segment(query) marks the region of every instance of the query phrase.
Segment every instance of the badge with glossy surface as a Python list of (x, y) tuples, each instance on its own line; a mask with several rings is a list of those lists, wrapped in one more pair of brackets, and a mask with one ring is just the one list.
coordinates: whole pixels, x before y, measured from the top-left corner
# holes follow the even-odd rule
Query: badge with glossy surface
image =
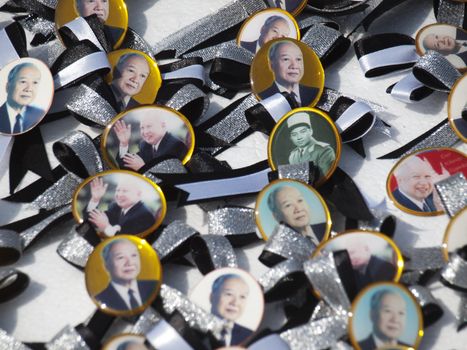
[(127, 333), (125, 334), (121, 334), (113, 337), (103, 345), (102, 350), (150, 350), (145, 344), (145, 336)]
[(452, 89), (449, 95), (448, 102), (448, 116), (449, 122), (451, 127), (457, 135), (463, 142), (467, 142), (467, 74), (464, 74), (461, 78), (457, 80)]
[(80, 185), (73, 196), (72, 211), (75, 218), (80, 224), (87, 219), (93, 226), (101, 237), (106, 238), (122, 234), (129, 234), (144, 237), (154, 231), (162, 222), (166, 213), (166, 201), (163, 193), (159, 187), (147, 178), (139, 174), (123, 170), (109, 170), (88, 178)]
[(454, 216), (451, 219), (445, 231), (443, 242), (443, 252), (447, 262), (449, 258), (449, 253), (453, 253), (457, 250), (463, 248), (467, 245), (467, 207), (460, 211)]
[(138, 237), (127, 235), (121, 235), (101, 242), (90, 255), (85, 268), (85, 280), (88, 293), (99, 309), (106, 313), (116, 316), (131, 316), (140, 313), (153, 302), (157, 295), (161, 285), (162, 273), (161, 265), (158, 256), (149, 243)]
[(307, 4), (307, 0), (267, 0), (268, 5), (271, 7), (279, 8), (288, 12), (294, 15), (295, 16), (299, 14), (305, 7)]

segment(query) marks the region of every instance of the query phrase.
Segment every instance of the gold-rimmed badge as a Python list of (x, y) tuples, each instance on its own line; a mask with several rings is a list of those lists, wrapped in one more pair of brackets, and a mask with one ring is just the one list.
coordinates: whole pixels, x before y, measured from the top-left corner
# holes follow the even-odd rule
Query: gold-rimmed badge
[(412, 153), (404, 157), (397, 162), (389, 173), (386, 186), (388, 195), (396, 207), (407, 213), (420, 216), (433, 216), (443, 214), (444, 212), (442, 204), (434, 186), (436, 182), (443, 180), (456, 173), (460, 172), (467, 176), (467, 157), (461, 152), (451, 148), (426, 148)]
[(307, 0), (269, 0), (267, 1), (269, 5), (269, 6), (275, 8), (279, 8), (288, 12), (295, 16), (297, 16), (304, 9), (307, 4)]
[(120, 107), (120, 110), (128, 109), (139, 105), (150, 104), (154, 103), (158, 91), (161, 85), (162, 81), (161, 75), (157, 64), (153, 59), (143, 52), (130, 49), (123, 49), (110, 52), (107, 57), (112, 67), (111, 71), (106, 77), (106, 81), (110, 86)]
[(5, 65), (0, 72), (0, 134), (13, 136), (25, 133), (40, 123), (50, 108), (54, 94), (54, 85), (51, 73), (49, 69), (42, 61), (32, 58), (21, 58)]
[(157, 254), (149, 243), (138, 237), (127, 235), (122, 235), (103, 241), (98, 244), (89, 257), (85, 267), (85, 280), (88, 293), (99, 309), (108, 314), (115, 316), (132, 316), (140, 313), (152, 303), (158, 294), (162, 281), (162, 268)]
[(231, 325), (227, 333), (221, 341), (221, 346), (234, 346), (245, 344), (253, 335), (258, 328), (262, 320), (264, 311), (264, 298), (262, 289), (253, 276), (244, 270), (237, 268), (221, 268), (212, 271), (203, 277), (203, 278), (195, 287), (190, 294), (188, 298), (208, 312), (225, 320)]
[(449, 253), (454, 253), (457, 249), (465, 247), (467, 244), (467, 237), (466, 233), (467, 223), (467, 206), (450, 219), (450, 221), (445, 231), (442, 247), (443, 247), (443, 254), (446, 261), (450, 260), (449, 259)]
[(86, 17), (95, 14), (104, 25), (104, 33), (107, 39), (111, 44), (114, 49), (117, 49), (122, 43), (128, 28), (128, 11), (124, 0), (59, 0), (55, 10), (55, 24), (57, 29), (78, 17)]
[(112, 337), (102, 346), (102, 350), (150, 350), (145, 345), (146, 338), (142, 335), (135, 334), (129, 333), (123, 333)]
[(250, 70), (250, 76), (252, 91), (258, 99), (264, 99), (270, 97), (279, 92), (289, 92), (298, 104), (303, 107), (316, 105), (322, 93), (324, 86), (324, 71), (321, 63), (317, 55), (309, 46), (302, 42), (291, 38), (282, 38), (272, 40), (263, 45), (253, 59)]
[(189, 161), (194, 150), (195, 142), (194, 130), (187, 118), (177, 111), (168, 107), (151, 105), (137, 107), (119, 114), (109, 123), (104, 131), (101, 143), (101, 148), (104, 159), (110, 167), (137, 171), (157, 159), (178, 158), (184, 164)]
[(461, 78), (456, 81), (453, 87), (450, 92), (448, 99), (448, 116), (449, 122), (451, 127), (457, 135), (463, 142), (467, 142), (467, 72)]
[(255, 209), (256, 224), (264, 240), (268, 240), (280, 223), (286, 224), (297, 232), (310, 239), (316, 246), (328, 239), (331, 228), (331, 219), (328, 207), (322, 197), (315, 189), (308, 185), (298, 181), (289, 179), (281, 179), (272, 182), (261, 190), (257, 197)]
[(407, 288), (400, 284), (392, 282), (382, 282), (371, 284), (360, 292), (352, 303), (349, 321), (349, 334), (352, 345), (358, 350), (381, 349), (375, 344), (380, 343), (383, 349), (394, 349), (391, 344), (395, 344), (397, 349), (407, 347), (411, 349), (416, 349), (419, 345), (424, 334), (423, 327), (423, 318), (420, 306), (417, 301)]
[(417, 52), (420, 56), (424, 55), (427, 51), (432, 50), (436, 51), (443, 55), (454, 67), (461, 71), (467, 71), (467, 48), (463, 45), (467, 40), (467, 31), (462, 28), (447, 24), (438, 23), (428, 25), (422, 28), (418, 31), (415, 39)]
[(246, 49), (254, 54), (256, 54), (263, 45), (274, 39), (287, 37), (300, 40), (300, 31), (297, 23), (294, 18), (289, 12), (276, 8), (272, 9), (268, 9), (257, 12), (252, 15), (245, 21), (240, 29), (236, 39), (237, 45)]
[(338, 130), (331, 118), (325, 113), (317, 109), (304, 107), (292, 110), (283, 116), (275, 126), (271, 133), (268, 143), (268, 161), (271, 168), (275, 171), (279, 165), (296, 164), (312, 162), (318, 168), (319, 178), (316, 182), (316, 185), (320, 185), (330, 177), (336, 168), (340, 159), (341, 149), (341, 139)]
[(124, 170), (109, 170), (90, 177), (83, 181), (73, 195), (72, 210), (74, 218), (80, 223), (87, 220), (91, 223), (101, 237), (106, 238), (122, 234), (128, 234), (145, 237), (159, 227), (165, 216), (167, 208), (165, 197), (160, 187), (147, 178), (139, 174)]

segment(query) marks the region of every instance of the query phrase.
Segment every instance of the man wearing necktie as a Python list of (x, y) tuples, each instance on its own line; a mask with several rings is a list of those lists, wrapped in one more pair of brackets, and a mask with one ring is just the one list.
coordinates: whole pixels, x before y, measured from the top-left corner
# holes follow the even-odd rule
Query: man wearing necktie
[(110, 278), (110, 281), (106, 288), (95, 296), (96, 300), (103, 304), (107, 307), (118, 311), (133, 310), (143, 306), (152, 296), (157, 286), (158, 280), (138, 280), (137, 278), (140, 273), (141, 267), (141, 258), (137, 246), (128, 239), (123, 238), (110, 241), (102, 251), (102, 257), (105, 268)]
[(8, 73), (6, 88), (7, 94), (7, 100), (0, 108), (0, 132), (7, 134), (19, 134), (24, 132), (33, 127), (44, 116), (45, 112), (39, 108), (30, 105), (36, 97), (41, 77), (39, 69), (32, 62), (25, 62), (17, 65)]

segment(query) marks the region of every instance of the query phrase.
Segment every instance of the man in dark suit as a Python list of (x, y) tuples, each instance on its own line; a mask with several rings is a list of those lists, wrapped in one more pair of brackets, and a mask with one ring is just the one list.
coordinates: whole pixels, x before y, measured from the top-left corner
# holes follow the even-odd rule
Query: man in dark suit
[(45, 111), (30, 105), (34, 100), (36, 96), (39, 83), (41, 78), (41, 74), (38, 68), (32, 62), (25, 62), (17, 65), (8, 73), (6, 88), (7, 94), (7, 100), (0, 108), (0, 132), (7, 134), (18, 134), (26, 131), (36, 125), (45, 114)]
[(110, 241), (101, 252), (105, 267), (109, 275), (111, 280), (105, 289), (96, 295), (95, 299), (109, 308), (120, 311), (132, 310), (140, 307), (149, 302), (155, 292), (158, 282), (157, 280), (137, 280), (141, 267), (140, 255), (138, 249), (134, 243), (127, 239), (123, 238)]
[(274, 15), (267, 18), (260, 30), (260, 35), (258, 39), (254, 41), (249, 42), (243, 41), (240, 42), (240, 46), (248, 50), (254, 54), (266, 43), (271, 40), (278, 38), (288, 37), (290, 33), (290, 29), (287, 20), (283, 17), (276, 15)]
[(378, 290), (371, 298), (370, 305), (370, 318), (373, 324), (373, 330), (368, 337), (358, 342), (361, 350), (375, 350), (383, 346), (399, 345), (406, 346), (410, 345), (399, 341), (399, 337), (404, 333), (406, 321), (406, 303), (403, 297), (397, 292), (387, 289)]
[(97, 177), (90, 182), (91, 194), (91, 198), (84, 214), (84, 218), (89, 220), (99, 231), (107, 236), (113, 236), (117, 234), (140, 234), (148, 230), (155, 224), (156, 220), (155, 216), (141, 200), (142, 192), (137, 183), (128, 179), (122, 179), (117, 185), (115, 192), (115, 202), (111, 203), (106, 211), (102, 211), (98, 209), (99, 204), (107, 190), (108, 184), (104, 183), (102, 177)]
[(230, 346), (237, 345), (245, 341), (253, 332), (249, 329), (235, 322), (242, 316), (249, 292), (248, 284), (237, 274), (225, 274), (217, 278), (212, 284), (210, 297), (211, 309), (211, 313), (228, 321), (228, 327), (224, 331), (224, 335), (222, 343), (223, 346)]
[(296, 10), (303, 2), (303, 0), (269, 0), (270, 6), (280, 8), (289, 12), (292, 12)]
[(460, 29), (456, 29), (449, 27), (448, 29), (444, 28), (442, 29), (451, 30), (451, 33), (447, 34), (428, 34), (423, 40), (422, 44), (426, 50), (434, 50), (444, 55), (449, 62), (459, 69), (465, 69), (467, 66), (467, 32)]
[(303, 55), (300, 48), (294, 42), (286, 40), (281, 40), (272, 44), (269, 50), (269, 61), (270, 67), (274, 75), (275, 82), (265, 90), (258, 93), (260, 98), (264, 99), (280, 92), (286, 92), (290, 93), (300, 106), (309, 106), (315, 99), (319, 92), (318, 88), (299, 84), (304, 75), (304, 66)]
[(188, 148), (185, 143), (167, 131), (166, 122), (162, 116), (154, 115), (149, 112), (140, 119), (140, 133), (142, 140), (139, 144), (139, 151), (135, 154), (128, 153), (131, 134), (131, 124), (127, 124), (121, 119), (115, 123), (113, 129), (119, 141), (119, 151), (116, 159), (119, 167), (137, 171), (142, 168), (145, 164), (150, 162), (155, 159), (163, 157), (174, 157), (183, 160), (188, 152)]

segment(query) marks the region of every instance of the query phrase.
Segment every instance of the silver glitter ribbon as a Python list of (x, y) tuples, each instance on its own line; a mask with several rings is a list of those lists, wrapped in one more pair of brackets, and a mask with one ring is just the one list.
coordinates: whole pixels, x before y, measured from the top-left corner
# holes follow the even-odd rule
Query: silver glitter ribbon
[(162, 321), (162, 316), (156, 311), (151, 307), (147, 307), (144, 311), (138, 318), (131, 329), (130, 333), (137, 334), (145, 334), (151, 330), (161, 319)]
[(304, 183), (309, 184), (313, 183), (315, 179), (311, 178), (310, 169), (309, 163), (302, 163), (298, 164), (279, 165), (277, 169), (277, 174), (279, 179), (291, 179), (303, 182)]
[(57, 248), (57, 253), (64, 259), (74, 265), (84, 268), (90, 255), (95, 248), (84, 238), (76, 232), (76, 226), (74, 226), (60, 244)]
[(444, 208), (447, 214), (452, 217), (458, 212), (467, 206), (467, 182), (464, 175), (461, 173), (457, 173), (445, 179), (440, 181), (435, 184), (435, 187), (438, 193)]
[(67, 326), (59, 332), (52, 340), (45, 344), (45, 348), (48, 350), (91, 350), (81, 336), (72, 326)]
[(458, 1), (450, 0), (439, 0), (438, 12), (437, 17), (437, 21), (440, 23), (444, 23), (453, 25), (458, 27), (462, 27), (464, 20), (465, 8), (466, 4)]
[(441, 274), (442, 278), (446, 281), (455, 286), (463, 289), (467, 289), (467, 262), (462, 257), (457, 254), (453, 254), (450, 259), (447, 265), (442, 269)]
[(231, 244), (228, 239), (223, 236), (217, 235), (206, 235), (201, 235), (193, 240), (203, 240), (208, 250), (210, 259), (213, 265), (213, 269), (217, 269), (225, 267), (231, 267), (233, 268), (238, 267), (237, 257)]
[(220, 235), (225, 236), (246, 234), (251, 233), (256, 231), (256, 227), (254, 210), (250, 208), (231, 207), (227, 207), (208, 212), (208, 233), (214, 235)]
[(445, 262), (442, 247), (429, 247), (425, 248), (415, 248), (403, 250), (403, 255), (408, 258), (404, 260), (404, 269), (407, 271), (417, 271), (434, 270), (442, 268), (445, 264)]
[(356, 8), (363, 5), (367, 0), (356, 1), (348, 0), (327, 0), (323, 6), (318, 8), (311, 5), (307, 6), (317, 12), (328, 13), (339, 13), (343, 11), (348, 11)]
[(149, 57), (154, 57), (154, 53), (153, 49), (146, 40), (142, 37), (135, 31), (130, 28), (129, 27), (125, 35), (124, 40), (119, 48), (120, 49), (131, 49), (139, 51), (146, 53)]
[(279, 263), (265, 273), (259, 278), (259, 282), (263, 289), (265, 294), (272, 290), (277, 283), (283, 278), (293, 273), (303, 271), (303, 265), (302, 261), (296, 260), (292, 258)]
[(46, 6), (52, 8), (50, 9), (55, 9), (57, 5), (58, 1), (59, 0), (36, 0)]
[(332, 308), (322, 300), (320, 300), (314, 309), (312, 314), (310, 318), (310, 320), (316, 320), (324, 318), (332, 317), (334, 314), (334, 312)]
[(8, 334), (4, 330), (0, 329), (0, 350), (30, 350), (32, 349), (28, 347)]
[[(454, 84), (461, 76), (458, 70), (441, 54), (435, 51), (430, 50), (417, 61), (413, 68), (414, 74), (417, 79), (425, 85), (434, 90), (449, 92), (452, 88)], [(445, 86), (444, 88), (431, 84), (429, 80), (435, 78)], [(422, 70), (431, 77), (428, 79), (424, 79), (424, 73), (422, 76), (418, 70)]]
[(182, 221), (180, 220), (176, 220), (171, 223), (163, 230), (161, 234), (157, 239), (152, 245), (161, 260), (168, 257), (172, 253), (183, 243), (192, 238), (193, 236), (199, 234), (196, 230)]
[(299, 28), (302, 29), (308, 28), (315, 25), (322, 24), (334, 23), (334, 25), (338, 27), (339, 26), (336, 22), (329, 20), (329, 18), (317, 15), (309, 15), (309, 16), (299, 19), (297, 25), (298, 23)]
[(439, 308), (438, 302), (434, 297), (430, 290), (426, 287), (419, 285), (412, 285), (414, 286), (409, 286), (408, 289), (418, 302), (419, 304), (422, 308), (427, 306), (431, 304), (437, 305)]
[(166, 106), (174, 109), (179, 110), (190, 103), (200, 98), (204, 99), (203, 100), (203, 109), (200, 116), (204, 115), (206, 111), (207, 111), (209, 107), (210, 101), (206, 94), (196, 86), (192, 84), (186, 84), (173, 95), (170, 100), (165, 103)]
[(267, 241), (264, 247), (263, 251), (270, 252), (285, 258), (286, 259), (294, 259), (301, 262), (308, 260), (316, 248), (315, 244), (309, 239), (285, 225), (281, 224), (276, 226), (272, 234)]
[(173, 34), (155, 45), (155, 52), (156, 54), (166, 50), (175, 50), (175, 57), (178, 57), (192, 48), (205, 41), (217, 34), (234, 26), (241, 22), (255, 12), (268, 8), (263, 1), (251, 0), (236, 0), (212, 14), (201, 19)]
[(53, 34), (55, 30), (55, 26), (54, 22), (49, 21), (41, 17), (35, 17), (33, 18), (29, 17), (24, 18), (17, 21), (22, 25), (24, 29), (35, 34), (40, 34), (46, 36)]
[(162, 305), (166, 313), (170, 314), (177, 310), (183, 317), (190, 327), (201, 331), (202, 333), (211, 332), (216, 339), (221, 340), (222, 336), (221, 334), (223, 330), (227, 325), (227, 321), (211, 314), (192, 302), (187, 297), (177, 290), (170, 287), (162, 283), (161, 289), (159, 294), (162, 300)]
[(312, 48), (318, 56), (321, 59), (334, 45), (338, 38), (342, 36), (342, 33), (332, 28), (326, 26), (322, 24), (317, 24), (319, 25), (312, 26), (306, 33), (301, 40), (303, 42)]
[[(10, 230), (0, 229), (0, 251), (4, 249), (10, 250), (14, 250), (18, 252), (18, 257), (20, 257), (22, 252), (23, 246), (23, 242), (20, 235), (19, 234), (15, 232)], [(0, 260), (0, 266), (1, 264), (1, 258)]]
[(32, 208), (50, 210), (60, 206), (65, 205), (71, 203), (73, 194), (76, 189), (82, 181), (82, 179), (72, 174), (66, 174), (50, 187), (42, 194), (37, 197), (30, 205)]
[(220, 45), (216, 54), (216, 57), (228, 59), (250, 66), (254, 56), (250, 51), (238, 46), (235, 41), (230, 41)]
[(145, 176), (152, 181), (157, 184), (161, 183), (163, 181), (154, 174), (160, 173), (158, 174), (183, 174), (187, 173), (187, 170), (179, 159), (168, 159), (160, 162), (156, 164), (143, 174)]
[[(220, 48), (227, 43), (231, 42), (235, 44), (235, 40), (230, 40), (232, 41), (220, 43), (206, 48), (204, 48), (187, 53), (181, 56), (184, 58), (197, 57), (198, 57), (202, 58), (203, 62), (208, 62), (216, 58)], [(219, 87), (211, 81), (210, 81), (208, 77), (205, 82), (207, 86), (209, 86), (212, 90), (216, 90), (216, 86)], [(211, 82), (209, 84), (208, 80)]]

